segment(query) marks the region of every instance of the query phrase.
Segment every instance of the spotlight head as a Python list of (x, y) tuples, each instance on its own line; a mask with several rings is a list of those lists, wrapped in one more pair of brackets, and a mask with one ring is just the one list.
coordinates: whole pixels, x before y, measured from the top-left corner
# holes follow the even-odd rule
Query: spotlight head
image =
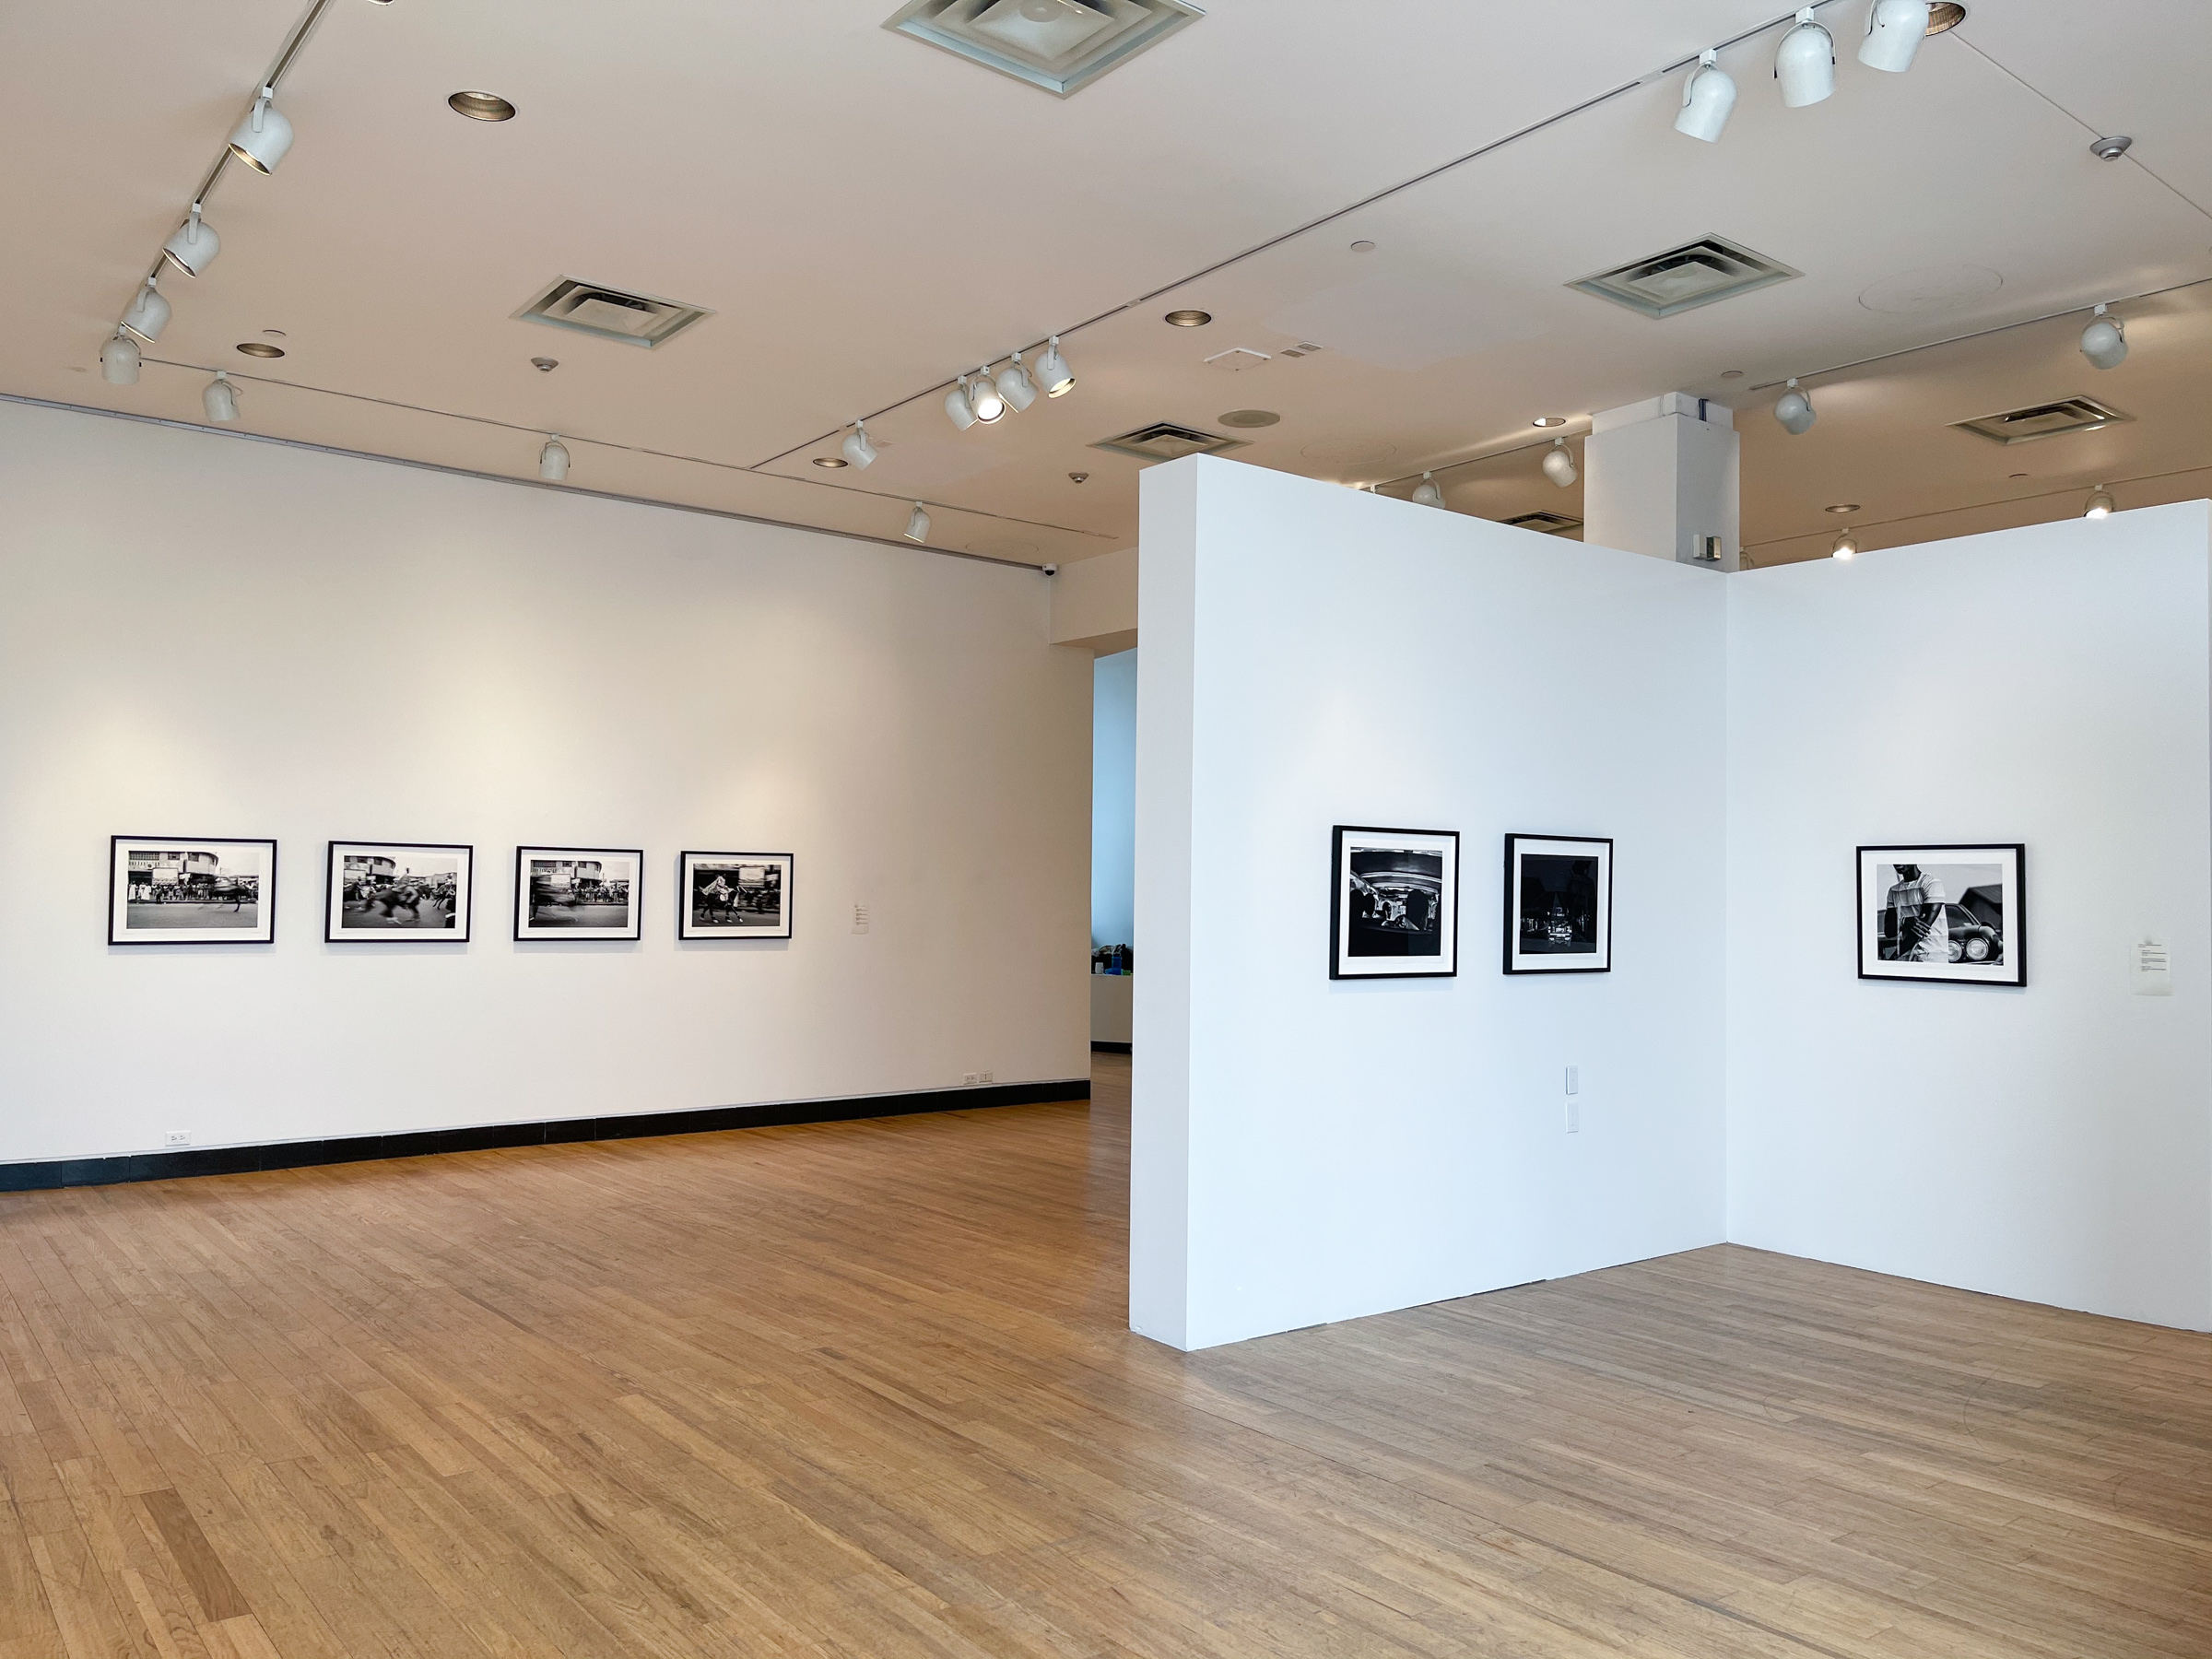
[(100, 356), (103, 378), (109, 384), (130, 385), (139, 382), (141, 356), (137, 344), (121, 330), (103, 346)]
[(968, 394), (969, 401), (976, 419), (982, 424), (995, 424), (1006, 415), (1008, 407), (986, 369), (978, 371)]
[(1421, 482), (1412, 493), (1411, 499), (1415, 503), (1426, 506), (1441, 508), (1445, 504), (1442, 490), (1433, 480), (1433, 473), (1424, 472)]
[(2085, 507), (2084, 517), (2090, 519), (2104, 519), (2116, 511), (2116, 501), (2109, 490), (2101, 486), (2090, 495)]
[(541, 450), (538, 465), (539, 476), (542, 480), (555, 483), (565, 482), (569, 474), (571, 455), (563, 443), (556, 437), (549, 437)]
[(1544, 456), (1541, 465), (1545, 476), (1559, 488), (1570, 488), (1578, 481), (1579, 473), (1565, 438), (1555, 439), (1553, 446)]
[(2095, 318), (2085, 330), (2080, 340), (2080, 351), (2097, 369), (2108, 371), (2118, 367), (2128, 356), (2128, 348), (2122, 323), (2107, 316), (2107, 306), (2100, 303), (2096, 309)]
[(1038, 390), (1022, 363), (1019, 351), (1015, 351), (1008, 366), (998, 374), (995, 383), (997, 391), (1007, 406), (1017, 412), (1026, 411), (1037, 400)]
[(164, 245), (162, 256), (168, 265), (188, 276), (196, 276), (204, 272), (219, 253), (220, 241), (213, 228), (204, 221), (200, 204), (194, 202), (187, 219)]
[(1797, 380), (1792, 377), (1787, 383), (1788, 389), (1775, 406), (1774, 418), (1793, 436), (1802, 435), (1811, 429), (1818, 417), (1807, 394), (1799, 390)]
[(1860, 550), (1853, 532), (1846, 530), (1837, 535), (1831, 547), (1831, 558), (1846, 561), (1855, 557)]
[(967, 375), (961, 374), (955, 387), (946, 396), (944, 406), (947, 417), (958, 430), (965, 431), (976, 424), (977, 417), (969, 397)]
[(1046, 353), (1039, 361), (1036, 379), (1048, 398), (1059, 398), (1074, 388), (1076, 378), (1061, 350), (1058, 336), (1054, 335), (1049, 340)]
[(865, 469), (877, 459), (878, 452), (865, 431), (865, 422), (856, 422), (852, 432), (847, 435), (841, 447), (844, 457), (854, 468)]
[(1865, 36), (1857, 53), (1859, 62), (1874, 69), (1901, 74), (1911, 68), (1919, 49), (1929, 31), (1931, 7), (1928, 0), (1873, 0), (1867, 15)]
[(1795, 25), (1783, 39), (1778, 49), (1774, 73), (1780, 84), (1783, 105), (1792, 108), (1806, 107), (1827, 100), (1835, 88), (1835, 54), (1832, 35), (1818, 22), (1815, 10), (1809, 5), (1797, 11)]
[(143, 343), (150, 345), (156, 343), (172, 313), (169, 302), (158, 293), (153, 277), (149, 277), (123, 318), (120, 325)]
[(229, 155), (263, 174), (272, 173), (291, 147), (295, 134), (288, 119), (273, 107), (273, 87), (264, 85), (252, 110), (234, 131), (229, 142)]
[(931, 519), (922, 503), (915, 501), (904, 533), (906, 538), (918, 544), (925, 544), (931, 529)]
[(237, 389), (228, 379), (224, 371), (218, 371), (203, 392), (203, 406), (208, 418), (218, 423), (234, 423), (239, 418)]
[(1706, 142), (1717, 142), (1724, 131), (1738, 94), (1733, 79), (1718, 66), (1717, 50), (1709, 48), (1700, 55), (1699, 66), (1685, 80), (1682, 108), (1674, 124), (1677, 131)]

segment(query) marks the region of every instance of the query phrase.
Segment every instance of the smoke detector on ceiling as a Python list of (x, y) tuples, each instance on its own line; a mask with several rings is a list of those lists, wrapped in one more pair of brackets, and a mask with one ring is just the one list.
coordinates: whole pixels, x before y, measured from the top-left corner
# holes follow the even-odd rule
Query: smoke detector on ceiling
[(1166, 422), (1156, 422), (1091, 446), (1150, 462), (1178, 459), (1194, 454), (1212, 454), (1246, 446), (1243, 441), (1204, 432)]
[(1659, 319), (1800, 276), (1802, 273), (1716, 235), (1709, 237), (1571, 282), (1567, 286)]
[(1200, 7), (1184, 0), (910, 0), (883, 27), (955, 53), (1065, 98), (1205, 15)]
[(714, 313), (708, 310), (647, 295), (632, 293), (563, 276), (553, 282), (512, 315), (517, 318), (652, 349)]

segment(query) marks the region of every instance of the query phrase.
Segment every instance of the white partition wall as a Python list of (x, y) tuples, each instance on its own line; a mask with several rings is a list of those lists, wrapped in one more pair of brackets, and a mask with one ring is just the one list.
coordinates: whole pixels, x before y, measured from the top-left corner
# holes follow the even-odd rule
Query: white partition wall
[[(1749, 1244), (2026, 1300), (2194, 1328), (2212, 1326), (2212, 664), (2208, 664), (2207, 506), (2197, 501), (1732, 576), (1730, 1236)], [(2027, 986), (2023, 989), (1858, 982), (1848, 944), (1856, 843), (2018, 841), (2027, 846)], [(2148, 937), (2171, 950), (2171, 995), (2133, 995), (2130, 948)]]
[[(1145, 476), (1138, 704), (1138, 875), (1132, 1320), (1138, 1331), (1192, 1348), (1671, 1252), (1723, 1237), (1724, 577), (1225, 462), (1198, 459), (1154, 468)], [(1455, 979), (1332, 982), (1327, 974), (1330, 831), (1336, 823), (1457, 830), (1462, 834), (1461, 971)], [(1610, 975), (1509, 979), (1500, 972), (1502, 838), (1510, 831), (1618, 837), (1616, 969)], [(1566, 1066), (1580, 1068), (1582, 1129), (1566, 1133)]]

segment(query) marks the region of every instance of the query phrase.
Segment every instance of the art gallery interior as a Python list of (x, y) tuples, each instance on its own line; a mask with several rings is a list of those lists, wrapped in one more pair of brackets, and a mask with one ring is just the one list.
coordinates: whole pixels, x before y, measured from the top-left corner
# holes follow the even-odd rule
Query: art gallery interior
[(0, 804), (12, 872), (0, 942), (0, 1659), (839, 1658), (2198, 1659), (2212, 1648), (2212, 27), (2194, 0), (811, 0), (797, 6), (463, 0), (100, 0), (0, 20), (0, 124), (18, 154), (0, 285)]

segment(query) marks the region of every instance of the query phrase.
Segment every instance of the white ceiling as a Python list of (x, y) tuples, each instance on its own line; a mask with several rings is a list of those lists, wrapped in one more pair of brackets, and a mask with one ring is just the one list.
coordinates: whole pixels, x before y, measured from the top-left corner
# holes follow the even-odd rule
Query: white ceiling
[[(1822, 7), (1842, 47), (1838, 95), (1812, 110), (1783, 111), (1768, 76), (1773, 31), (1724, 54), (1744, 95), (1724, 142), (1707, 147), (1670, 131), (1679, 77), (1630, 85), (1708, 45), (1787, 16), (1779, 0), (1581, 0), (1571, 8), (1488, 0), (1214, 0), (1205, 19), (1066, 101), (881, 29), (895, 0), (599, 3), (473, 0), (334, 0), (281, 93), (300, 140), (273, 178), (230, 169), (208, 205), (225, 252), (204, 278), (164, 280), (177, 316), (137, 387), (104, 385), (96, 352), (303, 6), (296, 0), (87, 0), (0, 18), (0, 134), (18, 153), (11, 257), (0, 273), (0, 391), (196, 422), (208, 370), (251, 373), (241, 425), (255, 432), (529, 478), (543, 430), (564, 434), (577, 486), (889, 537), (926, 499), (939, 545), (1044, 563), (1110, 550), (1134, 540), (1137, 463), (1088, 446), (1154, 418), (1213, 429), (1227, 409), (1279, 410), (1239, 458), (1351, 483), (1389, 480), (1527, 442), (1533, 415), (1587, 413), (1677, 387), (1730, 402), (1746, 431), (1746, 540), (1771, 559), (1826, 550), (1829, 500), (1857, 500), (1892, 539), (1951, 533), (1963, 511), (2075, 512), (2057, 491), (2129, 479), (2122, 502), (2205, 492), (2212, 312), (2204, 288), (2126, 307), (2134, 356), (2100, 375), (2071, 350), (2078, 316), (1930, 351), (1914, 348), (2093, 303), (2212, 279), (2212, 29), (2201, 0), (1983, 0), (1903, 77), (1851, 60), (1863, 0)], [(1804, 278), (1656, 324), (1563, 288), (1573, 277), (1712, 232), (1805, 271)], [(714, 318), (653, 353), (509, 320), (547, 280), (564, 274), (708, 306)], [(950, 374), (1107, 312), (1067, 338), (1077, 390), (993, 428), (954, 434), (937, 404)], [(1950, 420), (2080, 392), (2136, 415), (2128, 427), (2006, 451), (1948, 429)], [(1580, 509), (1537, 477), (1534, 452), (1448, 475), (1453, 506), (1491, 515)], [(1900, 275), (1970, 265), (2000, 276), (1994, 291), (1936, 310), (1875, 312), (1859, 296)], [(1765, 418), (1770, 381), (1912, 352), (1812, 382), (1822, 424), (1793, 441)], [(865, 474), (809, 465), (842, 422), (911, 399), (870, 425), (885, 453)], [(1286, 234), (1626, 86), (1631, 88), (1302, 234)], [(1231, 375), (1201, 360), (1236, 345), (1269, 353), (1304, 337), (1328, 349)], [(511, 124), (465, 122), (443, 99), (481, 87), (521, 107)], [(258, 369), (232, 348), (275, 327), (291, 355)], [(2105, 164), (2087, 149), (2098, 131), (2136, 136), (2128, 159)], [(1188, 304), (1216, 314), (1203, 330), (1168, 329), (1160, 313)]]

